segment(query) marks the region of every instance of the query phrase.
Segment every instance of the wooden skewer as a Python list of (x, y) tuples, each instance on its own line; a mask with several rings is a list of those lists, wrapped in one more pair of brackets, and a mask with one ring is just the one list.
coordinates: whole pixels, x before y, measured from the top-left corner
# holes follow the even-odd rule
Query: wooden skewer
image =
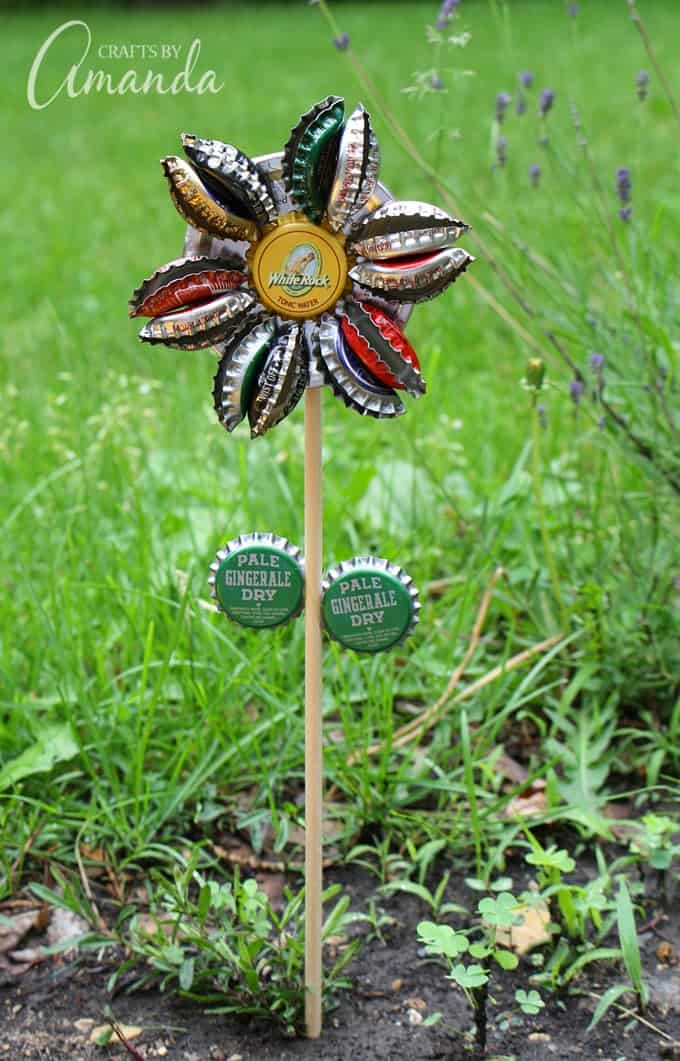
[(321, 388), (308, 387), (305, 394), (304, 440), (305, 604), (305, 986), (306, 990), (305, 1011), (306, 1034), (310, 1038), (319, 1038), (322, 1026), (322, 808), (323, 790), (321, 585), (322, 571), (322, 465)]

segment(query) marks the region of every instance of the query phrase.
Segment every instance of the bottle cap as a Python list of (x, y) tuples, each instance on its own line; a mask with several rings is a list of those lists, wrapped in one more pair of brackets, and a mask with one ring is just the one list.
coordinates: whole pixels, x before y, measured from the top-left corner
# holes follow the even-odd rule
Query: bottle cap
[(360, 413), (378, 418), (388, 418), (400, 415), (406, 411), (395, 391), (381, 383), (352, 352), (344, 340), (338, 323), (333, 317), (325, 316), (321, 321), (318, 333), (316, 354), (323, 372), (336, 397), (340, 398), (346, 406)]
[(470, 229), (463, 221), (450, 217), (444, 210), (430, 204), (414, 201), (397, 200), (385, 203), (350, 231), (348, 245), (353, 255), (373, 259), (387, 259), (426, 252), (452, 246), (462, 234)]
[(390, 649), (410, 634), (417, 622), (420, 605), (417, 590), (410, 576), (396, 565), (385, 559), (367, 556), (362, 556), (341, 563), (327, 572), (322, 583), (322, 612), (325, 627), (330, 636), (345, 646), (358, 652), (375, 653)]
[(267, 356), (274, 340), (276, 328), (275, 322), (271, 317), (254, 325), (245, 335), (237, 337), (236, 341), (229, 344), (220, 361), (214, 381), (213, 394), (214, 404), (218, 418), (228, 431), (232, 431), (246, 416), (256, 389), (258, 379)]
[(135, 290), (128, 305), (130, 317), (141, 316), (151, 317), (184, 308), (196, 302), (202, 302), (247, 283), (244, 260), (239, 255), (225, 254), (221, 259), (203, 256), (192, 256), (174, 260), (161, 267)]
[(300, 550), (284, 538), (268, 533), (255, 532), (232, 539), (218, 553), (210, 569), (209, 582), (218, 605), (231, 619), (244, 626), (255, 628), (275, 627), (286, 623), (301, 612), (304, 602), (304, 569)]
[(234, 146), (217, 140), (198, 137), (192, 134), (182, 133), (181, 140), (185, 153), (194, 165), (207, 188), (225, 208), (240, 217), (255, 220), (261, 227), (273, 222), (277, 219), (277, 211), (267, 179), (250, 158)]
[(349, 273), (351, 279), (361, 286), (388, 299), (422, 302), (435, 297), (458, 278), (474, 260), (465, 250), (456, 246), (436, 251), (422, 252), (412, 255), (380, 261), (360, 261)]
[(348, 262), (344, 251), (343, 240), (326, 229), (310, 222), (304, 215), (294, 212), (282, 217), (252, 249), (248, 256), (253, 284), (261, 303), (270, 311), (284, 318), (299, 320), (312, 319), (333, 308), (346, 288)]
[(328, 202), (327, 213), (328, 224), (333, 232), (341, 232), (345, 226), (370, 199), (376, 186), (380, 163), (379, 146), (366, 111), (360, 103), (347, 119), (339, 142), (337, 166)]
[(139, 338), (144, 342), (155, 344), (161, 343), (178, 349), (193, 350), (204, 348), (224, 339), (236, 328), (241, 327), (249, 313), (256, 304), (254, 296), (245, 289), (237, 288), (207, 302), (190, 305), (184, 309), (151, 318), (139, 332)]
[(303, 394), (307, 380), (307, 367), (305, 359), (300, 355), (302, 338), (300, 324), (288, 324), (281, 332), (267, 355), (256, 384), (248, 411), (248, 416), (251, 429), (251, 438), (260, 437), (286, 417), (294, 408)]
[(344, 102), (340, 97), (328, 96), (303, 114), (294, 128), (283, 152), (282, 171), (288, 193), (293, 202), (314, 222), (319, 222), (323, 216), (334, 177), (344, 116)]
[(206, 234), (223, 239), (230, 238), (239, 241), (251, 241), (257, 238), (258, 228), (254, 221), (237, 215), (224, 207), (212, 195), (191, 165), (176, 156), (170, 156), (160, 160), (168, 182), (171, 198), (177, 210), (188, 224)]
[(415, 351), (400, 328), (384, 311), (368, 302), (363, 302), (356, 299), (348, 299), (343, 302), (338, 314), (344, 338), (351, 349), (359, 359), (379, 381), (389, 387), (406, 390), (416, 398), (426, 392), (426, 386), (421, 376), (419, 362)]

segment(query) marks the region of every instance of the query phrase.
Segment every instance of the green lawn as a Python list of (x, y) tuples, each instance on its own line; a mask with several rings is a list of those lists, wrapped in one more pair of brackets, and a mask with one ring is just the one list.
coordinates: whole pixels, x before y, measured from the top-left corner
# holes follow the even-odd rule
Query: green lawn
[[(317, 9), (300, 3), (84, 10), (64, 7), (3, 16), (2, 44), (5, 207), (0, 224), (5, 258), (0, 426), (3, 492), (0, 545), (0, 769), (43, 737), (48, 724), (70, 723), (78, 750), (50, 772), (35, 774), (3, 791), (0, 888), (17, 886), (24, 845), (32, 839), (26, 874), (47, 858), (69, 866), (76, 839), (105, 847), (119, 864), (158, 860), (182, 837), (197, 836), (217, 804), (233, 809), (237, 791), (250, 789), (253, 843), (264, 820), (294, 815), (302, 771), (302, 621), (273, 633), (248, 633), (202, 607), (209, 564), (221, 542), (241, 532), (267, 529), (302, 544), (302, 410), (255, 444), (244, 427), (227, 437), (211, 410), (212, 353), (141, 347), (125, 304), (141, 278), (180, 253), (184, 228), (168, 198), (158, 159), (177, 150), (181, 130), (229, 140), (253, 155), (279, 149), (300, 112), (331, 91), (370, 105)], [(680, 235), (676, 125), (655, 75), (644, 107), (635, 99), (634, 75), (649, 62), (622, 1), (589, 0), (574, 21), (557, 1), (515, 0), (506, 19), (502, 3), (463, 0), (458, 26), (472, 33), (466, 50), (451, 49), (439, 64), (448, 90), (417, 99), (401, 90), (436, 63), (424, 27), (436, 19), (436, 3), (345, 3), (333, 8), (379, 90), (428, 161), (444, 175), (473, 234), (462, 243), (475, 253), (477, 233), (491, 244), (539, 315), (529, 322), (481, 253), (473, 277), (523, 325), (549, 361), (541, 466), (532, 463), (531, 399), (520, 383), (535, 348), (501, 318), (467, 278), (414, 314), (408, 333), (419, 354), (430, 393), (396, 422), (365, 422), (325, 394), (325, 561), (371, 551), (404, 564), (423, 591), (431, 580), (450, 578), (442, 594), (426, 596), (416, 637), (399, 651), (373, 660), (329, 647), (326, 655), (327, 775), (338, 788), (347, 844), (366, 824), (457, 811), (443, 832), (461, 857), (470, 857), (456, 710), (418, 752), (388, 752), (349, 770), (346, 756), (377, 739), (388, 742), (404, 704), (435, 701), (467, 644), (479, 599), (497, 564), (506, 567), (468, 681), (561, 629), (570, 645), (490, 684), (468, 701), (482, 808), (491, 807), (500, 787), (492, 764), (509, 722), (522, 716), (534, 743), (529, 768), (538, 770), (572, 742), (568, 725), (583, 726), (581, 747), (594, 746), (610, 720), (646, 719), (638, 742), (625, 737), (578, 762), (603, 800), (608, 777), (636, 772), (628, 788), (670, 777), (678, 758), (665, 743), (676, 662), (671, 579), (678, 569), (667, 493), (584, 405), (576, 414), (568, 395), (569, 375), (541, 330), (554, 321), (583, 369), (592, 351), (582, 337), (585, 300), (613, 307), (622, 276), (605, 259), (603, 214), (616, 219), (615, 170), (633, 169), (635, 223), (622, 242), (635, 271), (651, 241), (671, 255)], [(69, 18), (87, 18), (94, 39), (88, 64), (114, 71), (148, 64), (96, 60), (97, 46), (112, 42), (202, 42), (198, 71), (214, 68), (226, 87), (217, 95), (60, 97), (43, 111), (28, 108), (25, 82), (34, 54), (52, 29)], [(397, 196), (438, 201), (438, 190), (408, 159), (379, 112), (373, 115), (382, 150), (382, 178)], [(498, 91), (515, 92), (521, 69), (535, 73), (525, 116), (507, 115), (508, 166), (493, 169), (493, 112)], [(676, 0), (645, 4), (649, 33), (678, 90), (674, 48), (680, 28)], [(567, 103), (573, 97), (585, 124), (602, 197), (578, 151)], [(556, 91), (548, 151), (538, 145), (537, 99), (546, 86)], [(573, 289), (570, 293), (519, 254), (510, 237), (527, 241)], [(62, 39), (44, 64), (45, 88), (63, 78), (72, 52)], [(559, 785), (551, 789), (548, 817), (569, 817), (570, 803)], [(496, 817), (488, 815), (488, 848), (503, 840)], [(527, 167), (538, 160), (544, 169), (540, 188), (531, 188)], [(535, 490), (537, 474), (543, 483), (543, 534)], [(556, 557), (558, 601), (545, 549)], [(507, 226), (494, 237), (486, 211)], [(454, 78), (452, 62), (474, 76)]]

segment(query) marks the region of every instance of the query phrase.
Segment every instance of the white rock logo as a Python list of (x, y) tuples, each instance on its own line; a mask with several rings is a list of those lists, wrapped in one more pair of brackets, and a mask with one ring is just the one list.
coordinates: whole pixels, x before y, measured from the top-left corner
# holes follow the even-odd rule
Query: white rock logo
[(311, 243), (302, 243), (295, 246), (288, 255), (280, 272), (271, 272), (269, 276), (268, 287), (277, 286), (293, 297), (299, 297), (308, 293), (315, 288), (329, 287), (330, 281), (328, 274), (321, 274), (323, 262), (319, 249)]

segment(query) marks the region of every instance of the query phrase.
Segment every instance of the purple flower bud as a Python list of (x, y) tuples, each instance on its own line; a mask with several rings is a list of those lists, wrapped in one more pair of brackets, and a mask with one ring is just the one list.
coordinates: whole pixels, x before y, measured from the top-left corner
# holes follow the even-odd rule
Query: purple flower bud
[(623, 204), (631, 201), (631, 195), (632, 183), (630, 169), (626, 167), (620, 167), (616, 173), (616, 189), (619, 199)]
[[(631, 170), (627, 167), (619, 167), (616, 172), (615, 184), (616, 190), (619, 200), (622, 204), (629, 204), (631, 200), (632, 183), (631, 176)], [(619, 210), (619, 217), (623, 222), (627, 222), (631, 219), (632, 213), (632, 206), (628, 205), (624, 205)]]
[(518, 76), (520, 82), (523, 87), (528, 89), (532, 86), (534, 78), (533, 73), (527, 71), (523, 71)]
[(503, 122), (506, 110), (512, 100), (512, 98), (510, 94), (506, 92), (501, 92), (496, 96), (495, 109), (496, 119), (499, 124)]
[(537, 411), (539, 419), (540, 424), (543, 429), (547, 429), (548, 423), (546, 408), (544, 404), (539, 404), (537, 407)]
[(649, 75), (647, 71), (643, 69), (638, 72), (635, 79), (636, 90), (639, 101), (644, 101), (648, 95)]
[(520, 93), (519, 93), (517, 97), (516, 106), (516, 114), (520, 115), (525, 113), (527, 108), (525, 97)]
[(507, 139), (503, 136), (499, 136), (496, 141), (496, 154), (498, 166), (501, 167), (505, 166), (507, 159)]
[(431, 88), (436, 91), (441, 91), (444, 87), (444, 83), (439, 75), (433, 72), (431, 79)]
[(576, 379), (570, 382), (569, 393), (571, 398), (575, 405), (579, 404), (585, 389), (584, 384), (580, 379)]
[(535, 163), (530, 165), (528, 170), (530, 179), (533, 187), (537, 187), (540, 181), (541, 173), (541, 167)]
[(579, 7), (577, 3), (570, 3), (567, 8), (567, 13), (572, 17), (576, 18), (579, 12)]
[(591, 355), (590, 362), (591, 368), (595, 373), (600, 374), (604, 368), (605, 358), (603, 354), (599, 353), (594, 353)]
[(457, 8), (461, 0), (443, 0), (437, 20), (436, 27), (440, 31), (445, 29), (453, 14)]
[(552, 108), (555, 98), (555, 92), (550, 89), (544, 89), (541, 94), (539, 105), (539, 112), (541, 117), (544, 119)]
[(336, 49), (340, 51), (343, 51), (347, 49), (350, 43), (350, 38), (348, 33), (344, 32), (333, 38), (333, 44)]

